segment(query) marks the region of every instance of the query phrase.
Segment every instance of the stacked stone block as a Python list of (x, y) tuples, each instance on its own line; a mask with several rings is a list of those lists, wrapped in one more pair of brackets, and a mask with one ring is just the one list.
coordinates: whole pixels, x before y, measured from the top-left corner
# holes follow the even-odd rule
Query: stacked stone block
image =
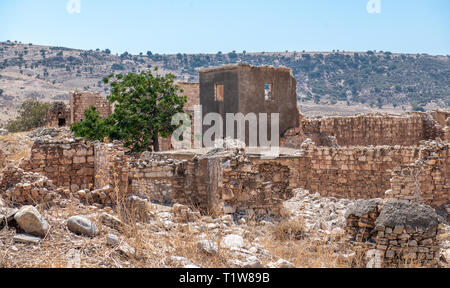
[(95, 160), (94, 153), (94, 148), (92, 144), (81, 139), (64, 139), (66, 140), (42, 141), (36, 141), (32, 147), (30, 159), (26, 159), (22, 161), (21, 166), (25, 171), (30, 171), (39, 173), (51, 179), (56, 186), (69, 188), (72, 192), (76, 192), (81, 189), (87, 189), (94, 184), (94, 174), (95, 176), (94, 165)]
[[(359, 201), (351, 208), (347, 214), (347, 230), (350, 240), (363, 243), (371, 243), (379, 251), (378, 255), (381, 255), (383, 267), (438, 267), (440, 246), (439, 238), (441, 218), (437, 215), (434, 209), (428, 206), (413, 202), (396, 201), (384, 203), (381, 207), (377, 199), (369, 201)], [(378, 202), (377, 208), (375, 209), (374, 201)]]
[(13, 203), (25, 205), (35, 205), (56, 199), (59, 195), (55, 192), (56, 188), (53, 184), (53, 182), (46, 177), (38, 173), (26, 172), (19, 168), (8, 168), (3, 171), (3, 175), (0, 181), (0, 188), (4, 193), (4, 198), (12, 202)]
[(129, 176), (128, 157), (125, 153), (126, 151), (121, 142), (117, 141), (111, 143), (94, 143), (95, 165), (95, 189), (103, 189), (102, 193), (106, 194), (106, 199), (102, 199), (103, 202), (112, 203), (119, 201), (123, 201), (128, 195), (128, 180)]
[(394, 169), (392, 173), (391, 184), (391, 189), (386, 192), (386, 197), (401, 200), (420, 202), (435, 207), (440, 207), (449, 203), (450, 187), (448, 180), (450, 171), (448, 168), (450, 163), (449, 152), (449, 146), (448, 142), (435, 141), (431, 141), (422, 147), (421, 153), (423, 157), (411, 164)]
[(4, 167), (6, 162), (6, 158), (2, 150), (0, 150), (0, 169)]
[(97, 93), (87, 92), (79, 92), (77, 91), (70, 94), (70, 117), (71, 123), (77, 123), (83, 121), (85, 118), (84, 112), (92, 106), (96, 107), (97, 111), (100, 113), (100, 117), (105, 118), (112, 114), (112, 107), (106, 98)]
[[(329, 117), (314, 119), (301, 119), (300, 123), (300, 127), (290, 130), (281, 141), (282, 146), (297, 148), (306, 138), (310, 138), (320, 146), (331, 146), (330, 141), (334, 144), (342, 146), (367, 146), (396, 145), (409, 146), (418, 145), (420, 141), (433, 139), (444, 135), (443, 128), (440, 124), (429, 115), (425, 113), (414, 113), (404, 116), (400, 116), (384, 114), (368, 114), (349, 117)], [(331, 139), (327, 139), (327, 137), (335, 137), (335, 142)]]

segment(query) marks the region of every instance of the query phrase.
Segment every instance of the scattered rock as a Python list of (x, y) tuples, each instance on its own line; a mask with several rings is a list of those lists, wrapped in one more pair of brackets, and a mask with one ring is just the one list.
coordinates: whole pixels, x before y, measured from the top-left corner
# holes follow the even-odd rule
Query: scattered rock
[(184, 257), (178, 256), (172, 256), (168, 258), (168, 264), (174, 266), (178, 268), (182, 267), (183, 268), (200, 268), (199, 266), (191, 262), (192, 261)]
[(232, 234), (231, 234), (224, 237), (221, 242), (221, 247), (227, 249), (240, 248), (244, 247), (244, 241), (242, 237), (238, 235)]
[(107, 246), (109, 246), (113, 247), (118, 245), (119, 244), (119, 240), (118, 236), (117, 236), (113, 234), (109, 234), (108, 233), (106, 242)]
[(380, 251), (376, 249), (372, 249), (372, 250), (367, 251), (365, 255), (365, 260), (367, 261), (366, 268), (382, 268), (383, 259)]
[(283, 259), (280, 259), (272, 265), (276, 268), (295, 268), (295, 266), (291, 263)]
[(243, 264), (243, 268), (264, 268), (264, 266), (256, 256), (251, 256), (247, 258), (245, 263)]
[(227, 205), (225, 205), (223, 209), (224, 214), (233, 214), (237, 211), (236, 210), (234, 207)]
[(13, 237), (14, 242), (16, 243), (33, 244), (39, 244), (41, 240), (41, 238), (32, 235), (24, 234), (18, 234)]
[(129, 245), (128, 243), (124, 242), (119, 246), (118, 251), (124, 255), (124, 256), (128, 257), (132, 257), (134, 256), (136, 252), (134, 248)]
[(9, 132), (5, 129), (0, 128), (0, 136), (5, 136), (9, 134)]
[(100, 215), (100, 219), (102, 224), (118, 231), (122, 231), (124, 227), (124, 225), (122, 221), (118, 218), (107, 213), (103, 213)]
[(74, 216), (70, 218), (69, 218), (67, 222), (67, 226), (69, 230), (76, 234), (79, 234), (88, 236), (92, 237), (97, 235), (98, 234), (98, 230), (96, 225), (88, 219), (84, 217), (80, 216)]
[(47, 222), (41, 215), (35, 207), (31, 206), (23, 206), (14, 216), (15, 220), (21, 229), (25, 232), (36, 236), (45, 237), (48, 232), (50, 228)]
[(202, 240), (197, 243), (197, 248), (201, 251), (207, 254), (212, 255), (216, 255), (218, 251), (218, 249), (217, 244), (210, 240)]

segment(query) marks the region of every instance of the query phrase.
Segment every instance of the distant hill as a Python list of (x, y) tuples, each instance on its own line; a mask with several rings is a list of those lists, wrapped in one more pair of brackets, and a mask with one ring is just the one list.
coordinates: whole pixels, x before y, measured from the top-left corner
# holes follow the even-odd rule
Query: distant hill
[(442, 56), (394, 54), (387, 52), (317, 52), (239, 53), (195, 54), (160, 55), (147, 52), (137, 56), (126, 53), (119, 55), (111, 55), (109, 50), (88, 51), (0, 41), (0, 121), (4, 121), (14, 116), (17, 108), (25, 99), (31, 98), (49, 101), (68, 99), (68, 92), (74, 89), (96, 91), (106, 94), (109, 87), (105, 87), (101, 80), (112, 72), (120, 73), (137, 72), (158, 66), (160, 73), (174, 73), (179, 81), (198, 81), (197, 68), (240, 62), (246, 62), (253, 65), (264, 65), (283, 66), (291, 68), (298, 83), (298, 92), (299, 102), (313, 102), (332, 105), (338, 102), (345, 102), (349, 105), (364, 104), (379, 108), (387, 105), (420, 107), (432, 103), (434, 107), (448, 108), (450, 104), (450, 56)]

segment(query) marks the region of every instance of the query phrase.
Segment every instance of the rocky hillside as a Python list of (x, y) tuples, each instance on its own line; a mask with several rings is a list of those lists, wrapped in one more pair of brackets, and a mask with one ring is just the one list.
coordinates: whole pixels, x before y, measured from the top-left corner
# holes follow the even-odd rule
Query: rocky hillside
[(135, 72), (154, 67), (160, 67), (160, 73), (172, 72), (182, 81), (198, 81), (197, 68), (239, 62), (247, 62), (254, 65), (270, 65), (291, 67), (298, 82), (299, 101), (333, 105), (339, 102), (349, 105), (364, 104), (373, 107), (383, 108), (387, 105), (400, 106), (414, 105), (416, 109), (431, 103), (438, 107), (448, 107), (450, 103), (450, 56), (411, 55), (395, 54), (388, 52), (375, 52), (370, 51), (361, 53), (339, 52), (320, 53), (308, 52), (256, 53), (227, 53), (187, 55), (188, 54), (166, 55), (153, 54), (149, 51), (136, 56), (126, 52), (121, 55), (112, 55), (109, 50), (84, 51), (59, 47), (51, 47), (0, 41), (0, 121), (4, 121), (14, 116), (17, 107), (23, 100), (31, 98), (49, 101), (68, 99), (68, 91), (75, 89), (97, 91), (107, 94), (108, 90), (100, 80), (112, 72), (120, 73)]

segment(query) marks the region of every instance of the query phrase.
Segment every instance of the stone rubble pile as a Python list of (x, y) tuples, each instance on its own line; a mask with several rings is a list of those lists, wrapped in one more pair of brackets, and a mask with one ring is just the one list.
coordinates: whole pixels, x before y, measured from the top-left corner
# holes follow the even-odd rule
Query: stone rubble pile
[(4, 198), (14, 203), (21, 204), (30, 204), (34, 205), (51, 201), (59, 197), (59, 194), (55, 192), (56, 188), (51, 180), (44, 176), (38, 173), (26, 172), (19, 168), (8, 168), (3, 171), (3, 175), (0, 179), (0, 187), (4, 192)]
[(42, 141), (47, 140), (51, 140), (54, 138), (70, 138), (72, 137), (72, 133), (69, 128), (38, 128), (27, 134), (26, 136), (34, 140), (40, 140)]

